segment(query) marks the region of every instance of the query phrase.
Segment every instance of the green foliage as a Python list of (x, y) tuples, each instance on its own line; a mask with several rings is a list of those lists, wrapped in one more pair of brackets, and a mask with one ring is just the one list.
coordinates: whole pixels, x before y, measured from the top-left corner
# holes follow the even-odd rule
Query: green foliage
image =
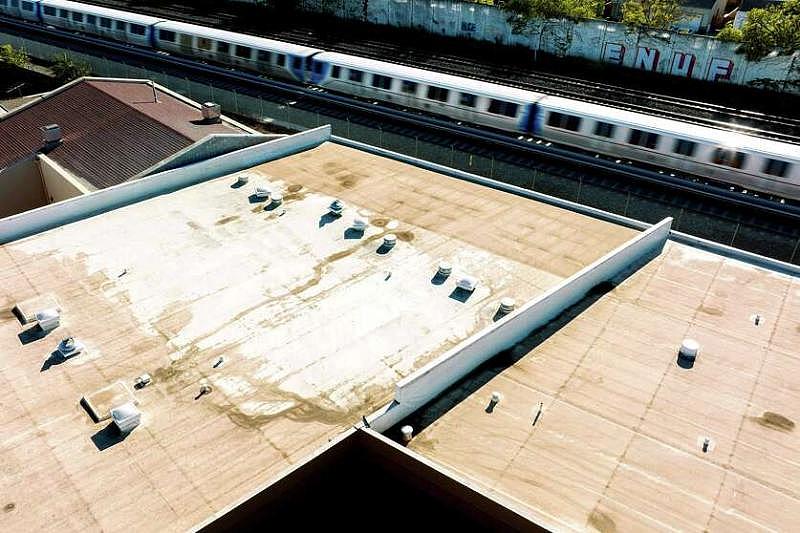
[(532, 23), (545, 19), (567, 19), (576, 20), (594, 18), (598, 17), (602, 12), (604, 4), (603, 0), (507, 0), (501, 4), (501, 8), (508, 16), (508, 21), (512, 26), (513, 33), (522, 33), (528, 29)]
[(59, 83), (63, 84), (84, 76), (91, 75), (91, 69), (89, 65), (85, 63), (75, 61), (66, 54), (59, 54), (53, 58), (53, 62), (50, 67)]
[(774, 51), (780, 54), (789, 54), (800, 49), (800, 0), (788, 0), (764, 9), (754, 9), (749, 12), (741, 31), (744, 50), (748, 58), (753, 60), (762, 58)]
[(7, 66), (12, 66), (22, 68), (26, 67), (29, 63), (29, 59), (26, 53), (22, 50), (15, 49), (9, 44), (0, 45), (0, 65)]
[(681, 17), (681, 9), (679, 0), (626, 0), (623, 6), (623, 13), (622, 22), (628, 25), (661, 29), (668, 29), (678, 21)]
[(727, 42), (741, 42), (743, 38), (743, 32), (729, 23), (723, 29), (718, 32), (716, 36), (719, 40)]

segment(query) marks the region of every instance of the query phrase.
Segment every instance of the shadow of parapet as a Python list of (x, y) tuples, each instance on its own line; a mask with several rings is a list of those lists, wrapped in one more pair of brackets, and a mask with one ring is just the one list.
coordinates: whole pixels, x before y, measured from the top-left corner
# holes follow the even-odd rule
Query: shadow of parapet
[(127, 438), (128, 434), (120, 432), (116, 425), (112, 422), (99, 431), (92, 435), (91, 439), (99, 451), (103, 451), (123, 441)]
[(560, 315), (544, 325), (532, 331), (524, 338), (513, 346), (496, 354), (453, 385), (449, 387), (436, 398), (385, 432), (386, 436), (398, 442), (402, 442), (401, 426), (408, 424), (414, 428), (414, 433), (418, 434), (463, 401), (468, 398), (504, 371), (522, 359), (557, 332), (592, 306), (660, 253), (660, 250), (646, 256), (612, 279), (598, 284), (588, 291), (580, 301), (564, 310)]
[(44, 338), (47, 337), (50, 331), (44, 331), (41, 327), (37, 324), (23, 331), (18, 334), (18, 338), (23, 345), (26, 345)]

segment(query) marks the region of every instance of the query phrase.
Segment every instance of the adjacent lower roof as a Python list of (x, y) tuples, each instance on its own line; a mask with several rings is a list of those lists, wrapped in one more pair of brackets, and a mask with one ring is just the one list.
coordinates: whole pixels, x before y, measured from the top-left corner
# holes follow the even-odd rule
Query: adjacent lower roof
[(142, 80), (83, 79), (47, 95), (37, 101), (0, 118), (0, 171), (41, 150), (43, 142), (40, 127), (55, 123), (61, 127), (63, 143), (46, 153), (57, 163), (93, 187), (100, 189), (121, 183), (182, 150), (212, 133), (251, 133), (228, 121), (205, 125), (197, 105)]

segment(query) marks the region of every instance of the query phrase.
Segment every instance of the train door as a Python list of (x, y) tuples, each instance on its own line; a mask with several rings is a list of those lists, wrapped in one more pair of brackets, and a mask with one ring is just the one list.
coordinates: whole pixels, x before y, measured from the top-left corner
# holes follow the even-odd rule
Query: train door
[(538, 104), (534, 103), (528, 106), (522, 120), (521, 126), (521, 130), (530, 134), (537, 135), (541, 132), (541, 116)]

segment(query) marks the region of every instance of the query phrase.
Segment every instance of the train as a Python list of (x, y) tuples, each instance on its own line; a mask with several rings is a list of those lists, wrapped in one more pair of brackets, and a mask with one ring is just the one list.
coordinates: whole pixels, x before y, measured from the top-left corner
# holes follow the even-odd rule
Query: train
[(313, 86), (335, 93), (378, 101), (421, 111), (462, 122), (540, 139), (589, 153), (671, 170), (792, 201), (800, 201), (800, 147), (794, 144), (642, 113), (417, 68), (259, 37), (66, 0), (0, 0), (0, 14), (62, 29), (244, 70), (275, 78)]

